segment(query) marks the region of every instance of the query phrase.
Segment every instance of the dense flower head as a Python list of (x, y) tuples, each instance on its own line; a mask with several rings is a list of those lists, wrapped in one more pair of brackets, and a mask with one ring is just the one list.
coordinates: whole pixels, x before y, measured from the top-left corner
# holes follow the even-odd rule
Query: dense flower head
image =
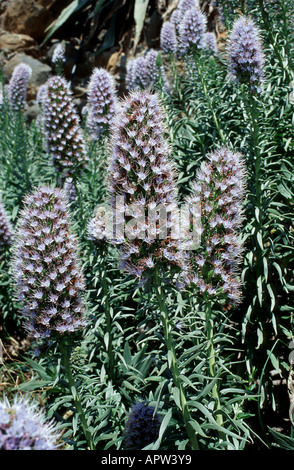
[(260, 93), (261, 84), (263, 81), (263, 68), (264, 60), (260, 36), (253, 20), (244, 16), (241, 16), (235, 21), (229, 38), (228, 49), (228, 54), (230, 66), (230, 69), (232, 77), (241, 83), (247, 83), (252, 91)]
[(186, 12), (187, 11), (194, 8), (199, 8), (199, 0), (179, 0), (178, 6), (177, 7), (177, 11), (178, 9), (183, 16)]
[(228, 302), (233, 304), (239, 302), (241, 293), (241, 284), (238, 278), (238, 268), (242, 251), (238, 231), (243, 219), (243, 212), (242, 208), (245, 194), (245, 168), (242, 156), (238, 153), (233, 152), (226, 148), (222, 148), (210, 154), (207, 160), (199, 170), (192, 186), (192, 193), (187, 199), (192, 216), (199, 215), (201, 223), (199, 224), (201, 240), (199, 249), (189, 251), (190, 263), (187, 279), (187, 283), (196, 286), (202, 294), (206, 293), (210, 296), (221, 293), (225, 295)]
[(152, 443), (155, 442), (159, 435), (160, 423), (160, 419), (158, 415), (155, 411), (154, 407), (146, 405), (145, 403), (139, 402), (132, 409), (128, 419), (125, 431), (126, 438), (125, 439), (125, 447), (129, 449), (135, 449), (139, 450)]
[(0, 402), (0, 450), (57, 450), (59, 447), (58, 441), (60, 436), (53, 421), (47, 421), (42, 410), (38, 408), (38, 404), (25, 398), (16, 396), (11, 404), (6, 397)]
[(95, 68), (92, 73), (88, 88), (88, 98), (87, 127), (92, 137), (97, 141), (103, 134), (107, 134), (110, 128), (111, 122), (117, 110), (117, 100), (114, 80), (112, 75), (103, 68)]
[(182, 54), (191, 53), (203, 49), (205, 45), (205, 40), (204, 42), (206, 28), (207, 24), (207, 19), (205, 14), (201, 12), (200, 8), (192, 8), (187, 10), (184, 16), (180, 26), (180, 35), (179, 39), (180, 45), (180, 49)]
[(14, 231), (12, 225), (6, 212), (6, 210), (3, 204), (0, 199), (0, 249), (4, 247), (10, 246), (12, 243), (14, 235)]
[(178, 47), (177, 42), (176, 31), (175, 24), (170, 21), (165, 21), (162, 26), (161, 28), (160, 35), (160, 45), (163, 52), (167, 54), (175, 54), (177, 51)]
[[(176, 204), (176, 196), (177, 192), (175, 171), (169, 157), (169, 147), (164, 138), (164, 132), (163, 115), (157, 94), (146, 91), (136, 91), (129, 94), (122, 103), (120, 111), (113, 130), (113, 151), (108, 174), (109, 191), (112, 196), (112, 205), (117, 207), (117, 199), (119, 195), (123, 200), (122, 214), (117, 217), (124, 217), (125, 229), (120, 241), (120, 235), (115, 234), (117, 242), (121, 244), (123, 263), (122, 267), (127, 271), (139, 277), (156, 263), (178, 263), (177, 255), (174, 251), (172, 232), (173, 227), (172, 210)], [(162, 226), (156, 218), (158, 209), (167, 217)], [(121, 221), (116, 219), (115, 226), (120, 227)]]
[(21, 63), (15, 67), (9, 82), (7, 86), (8, 99), (9, 103), (11, 109), (16, 112), (21, 111), (25, 108), (27, 96), (27, 91), (28, 83), (32, 74), (32, 70), (29, 64)]
[(42, 342), (57, 335), (79, 330), (85, 326), (85, 306), (83, 297), (84, 283), (82, 271), (79, 263), (77, 249), (77, 241), (71, 232), (66, 197), (63, 190), (44, 186), (36, 189), (25, 198), (23, 209), (20, 216), (18, 228), (15, 238), (13, 268), (18, 298), (22, 305), (22, 310), (25, 322), (25, 327), (32, 337)]
[(217, 43), (216, 36), (214, 32), (207, 32), (206, 31), (204, 41), (205, 39), (205, 49), (206, 49), (210, 52), (215, 55), (218, 51), (217, 47)]
[(52, 63), (61, 65), (65, 63), (66, 59), (65, 58), (65, 51), (64, 46), (62, 43), (58, 43), (55, 48), (53, 52), (52, 59)]
[(82, 169), (85, 165), (87, 158), (84, 139), (80, 126), (79, 117), (74, 105), (69, 84), (63, 77), (57, 76), (52, 76), (46, 83), (46, 88), (42, 92), (41, 100), (43, 127), (46, 138), (47, 151), (51, 155), (53, 164), (58, 172), (59, 172), (65, 177), (75, 173), (77, 171)]
[(168, 82), (163, 67), (159, 67), (157, 64), (158, 52), (154, 49), (150, 49), (145, 56), (140, 56), (130, 60), (127, 65), (126, 84), (127, 88), (131, 91), (142, 90), (149, 90), (154, 88), (161, 78), (163, 82), (164, 88), (167, 91), (169, 88)]

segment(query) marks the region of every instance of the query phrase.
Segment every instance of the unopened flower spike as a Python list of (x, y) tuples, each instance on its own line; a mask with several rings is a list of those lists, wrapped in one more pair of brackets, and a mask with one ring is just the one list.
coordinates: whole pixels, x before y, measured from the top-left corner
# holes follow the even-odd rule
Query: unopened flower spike
[(53, 76), (45, 84), (46, 88), (42, 92), (41, 102), (42, 104), (42, 117), (43, 127), (46, 139), (47, 150), (52, 159), (52, 163), (63, 178), (74, 175), (82, 170), (86, 163), (87, 157), (84, 138), (80, 125), (79, 117), (75, 108), (69, 84), (63, 77), (57, 76)]
[(8, 100), (11, 110), (15, 112), (23, 111), (26, 105), (28, 84), (31, 77), (32, 71), (31, 67), (27, 64), (21, 63), (15, 67), (9, 82), (7, 86)]
[(77, 241), (71, 232), (68, 208), (64, 191), (44, 186), (36, 189), (24, 199), (24, 207), (21, 213), (13, 247), (13, 270), (18, 298), (22, 305), (25, 327), (31, 337), (42, 342), (69, 333), (80, 330), (86, 325), (85, 304), (83, 294), (85, 285), (83, 275), (78, 257), (78, 248)]
[(124, 434), (125, 434), (124, 446), (128, 449), (139, 450), (154, 442), (158, 439), (161, 421), (159, 415), (155, 412), (155, 408), (139, 401), (132, 409), (128, 418)]

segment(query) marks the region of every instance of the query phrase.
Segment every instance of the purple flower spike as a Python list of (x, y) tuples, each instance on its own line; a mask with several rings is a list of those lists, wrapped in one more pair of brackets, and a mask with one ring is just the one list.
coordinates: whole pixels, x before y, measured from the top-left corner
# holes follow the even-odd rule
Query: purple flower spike
[(180, 0), (178, 5), (177, 10), (179, 10), (182, 16), (183, 15), (184, 15), (188, 10), (197, 8), (198, 10), (199, 6), (199, 0)]
[(65, 51), (64, 47), (62, 43), (58, 43), (53, 52), (52, 59), (52, 63), (57, 64), (55, 65), (60, 65), (64, 64), (66, 60), (65, 57)]
[(8, 95), (8, 99), (11, 109), (16, 112), (21, 111), (25, 108), (26, 102), (26, 98), (28, 83), (32, 74), (32, 70), (30, 66), (24, 63), (22, 63), (15, 67), (7, 87)]
[(206, 49), (214, 55), (216, 55), (218, 51), (217, 46), (217, 42), (216, 38), (215, 33), (211, 32), (206, 32), (205, 35), (205, 49)]
[[(176, 203), (176, 179), (175, 172), (169, 158), (169, 148), (164, 139), (163, 113), (161, 109), (157, 95), (146, 91), (131, 92), (123, 102), (113, 130), (113, 149), (112, 160), (109, 166), (109, 191), (112, 196), (112, 206), (117, 210), (117, 198), (121, 197), (123, 201), (123, 212), (125, 212), (124, 229), (123, 233), (115, 234), (117, 242), (121, 245), (123, 263), (122, 268), (126, 271), (140, 278), (148, 268), (153, 268), (155, 262), (166, 264), (179, 264), (172, 231), (173, 226), (172, 211)], [(162, 222), (156, 217), (161, 208)]]
[(110, 128), (111, 123), (116, 113), (118, 104), (117, 103), (116, 93), (114, 80), (111, 74), (102, 68), (95, 68), (90, 79), (88, 90), (88, 104), (87, 127), (94, 140), (98, 140), (103, 134), (107, 134)]
[(163, 52), (167, 54), (175, 54), (177, 51), (177, 42), (175, 25), (171, 22), (169, 21), (165, 21), (167, 22), (164, 22), (161, 28), (160, 37), (160, 45)]
[(262, 51), (261, 40), (257, 29), (253, 21), (249, 18), (241, 16), (234, 23), (229, 39), (228, 52), (231, 74), (234, 79), (241, 83), (247, 83), (252, 91), (255, 92), (260, 93), (263, 80), (263, 75), (264, 57)]
[(204, 40), (207, 22), (206, 15), (202, 13), (200, 9), (193, 8), (186, 11), (185, 15), (181, 24), (180, 31), (180, 49), (183, 54), (190, 53), (203, 49), (205, 45), (205, 41)]
[(45, 132), (47, 148), (48, 153), (51, 155), (53, 164), (56, 168), (56, 170), (62, 173), (66, 177), (82, 169), (85, 165), (87, 158), (84, 139), (80, 126), (79, 117), (73, 103), (70, 87), (66, 80), (59, 76), (52, 76), (46, 83), (46, 88), (42, 93), (41, 104), (42, 102), (43, 127)]
[(240, 301), (241, 291), (241, 283), (238, 278), (238, 266), (241, 258), (242, 250), (238, 235), (238, 231), (243, 219), (243, 205), (245, 194), (245, 166), (241, 155), (233, 152), (225, 147), (211, 154), (206, 162), (198, 172), (192, 188), (192, 195), (187, 200), (192, 215), (193, 209), (198, 208), (198, 214), (201, 214), (201, 250), (190, 251), (190, 264), (188, 272), (188, 283), (197, 287), (201, 293), (207, 293), (210, 297), (217, 293), (221, 293), (225, 295), (229, 303), (236, 304)]
[(5, 209), (1, 201), (0, 202), (0, 248), (10, 246), (13, 240), (13, 229), (10, 221), (8, 217)]
[(55, 335), (73, 332), (82, 329), (85, 325), (84, 311), (85, 307), (82, 295), (85, 286), (82, 273), (77, 256), (77, 241), (71, 233), (66, 198), (63, 190), (46, 187), (40, 187), (26, 197), (20, 219), (14, 247), (14, 259), (13, 266), (19, 301), (23, 302), (23, 312), (25, 319), (25, 326), (31, 336), (37, 340), (48, 339)]
[(61, 446), (58, 442), (60, 435), (56, 428), (56, 424), (52, 420), (47, 422), (44, 412), (38, 408), (37, 403), (31, 401), (27, 398), (19, 397), (15, 397), (12, 405), (5, 396), (0, 403), (0, 450), (56, 450)]
[(160, 76), (162, 80), (164, 85), (164, 89), (168, 92), (169, 87), (165, 72), (162, 65), (159, 69), (157, 63), (158, 51), (151, 49), (146, 53), (146, 56), (141, 56), (137, 58), (130, 60), (127, 67), (126, 84), (127, 88), (131, 91), (144, 90), (149, 90), (154, 88), (159, 81)]
[(154, 408), (145, 404), (140, 402), (133, 407), (131, 411), (130, 415), (128, 419), (125, 431), (126, 438), (125, 439), (125, 444), (126, 448), (135, 450), (135, 449), (139, 450), (143, 448), (149, 444), (156, 441), (159, 436), (160, 423), (160, 419)]

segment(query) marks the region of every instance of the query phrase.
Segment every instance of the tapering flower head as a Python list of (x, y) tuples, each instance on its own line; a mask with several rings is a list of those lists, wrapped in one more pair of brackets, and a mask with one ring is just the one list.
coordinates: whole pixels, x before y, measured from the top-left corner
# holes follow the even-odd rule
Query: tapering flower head
[(51, 156), (53, 164), (58, 172), (60, 172), (65, 177), (74, 173), (82, 169), (85, 165), (87, 158), (84, 139), (80, 126), (79, 117), (73, 103), (71, 90), (69, 85), (65, 79), (59, 76), (52, 76), (46, 83), (46, 88), (42, 93), (42, 106), (43, 126), (46, 138), (47, 150)]
[(205, 35), (205, 49), (206, 49), (213, 54), (216, 55), (218, 51), (217, 46), (217, 42), (216, 38), (215, 33), (211, 32), (206, 32)]
[(199, 0), (179, 0), (178, 6), (177, 7), (177, 11), (178, 9), (183, 16), (186, 12), (187, 11), (191, 9), (199, 8)]
[(228, 49), (228, 54), (231, 74), (234, 79), (241, 83), (247, 83), (252, 91), (259, 93), (261, 89), (261, 84), (263, 81), (263, 73), (264, 57), (263, 57), (261, 41), (258, 30), (252, 19), (242, 16), (235, 21), (229, 38)]
[(9, 104), (11, 109), (16, 112), (21, 111), (25, 108), (26, 103), (28, 82), (29, 82), (32, 72), (31, 68), (28, 64), (22, 63), (15, 67), (7, 87), (8, 97)]
[(13, 240), (14, 235), (14, 231), (3, 204), (0, 200), (0, 249), (11, 245)]
[(180, 35), (179, 39), (180, 45), (180, 49), (182, 54), (191, 53), (203, 49), (205, 44), (204, 37), (206, 29), (207, 21), (206, 15), (198, 8), (192, 8), (187, 10), (185, 14), (182, 22), (180, 26)]
[(111, 74), (102, 68), (95, 68), (90, 79), (88, 90), (88, 104), (87, 123), (87, 127), (92, 137), (97, 141), (103, 134), (107, 134), (110, 128), (111, 122), (116, 114), (118, 105), (117, 100), (114, 80)]
[(146, 60), (144, 56), (140, 56), (131, 60), (128, 65), (127, 70), (126, 82), (129, 90), (137, 90), (144, 89), (148, 86), (149, 82), (147, 75), (146, 64)]
[(55, 48), (53, 52), (52, 59), (52, 63), (57, 65), (61, 65), (65, 63), (66, 59), (65, 58), (65, 51), (64, 46), (62, 43), (58, 43)]
[(126, 84), (127, 88), (131, 91), (140, 90), (149, 90), (155, 88), (161, 77), (163, 82), (165, 90), (168, 90), (169, 88), (168, 82), (163, 67), (157, 65), (158, 51), (150, 49), (145, 56), (141, 56), (130, 61), (129, 62), (127, 67)]
[(229, 303), (239, 303), (241, 284), (238, 278), (238, 267), (242, 250), (238, 230), (241, 224), (243, 211), (242, 207), (244, 200), (245, 188), (244, 184), (245, 174), (244, 163), (241, 155), (233, 152), (225, 147), (212, 153), (200, 169), (192, 186), (192, 195), (187, 198), (192, 216), (198, 215), (201, 221), (199, 225), (201, 240), (199, 249), (189, 251), (190, 265), (188, 272), (188, 282), (197, 287), (201, 293), (213, 296), (217, 293), (223, 293)]
[(162, 26), (161, 28), (160, 37), (160, 45), (163, 52), (167, 54), (175, 54), (177, 51), (178, 46), (177, 45), (177, 41), (175, 25), (170, 21), (165, 21)]
[(83, 298), (84, 283), (83, 276), (78, 259), (77, 242), (71, 232), (66, 197), (62, 190), (44, 186), (36, 189), (25, 198), (24, 205), (20, 218), (14, 248), (14, 259), (13, 266), (17, 292), (19, 301), (22, 302), (25, 326), (31, 336), (37, 340), (52, 338), (57, 335), (79, 330), (85, 326), (85, 306)]
[(35, 402), (30, 401), (26, 398), (16, 396), (11, 404), (5, 396), (0, 403), (0, 450), (57, 450), (60, 446), (58, 442), (60, 435), (56, 428), (56, 424), (52, 421), (47, 421), (44, 413)]
[[(169, 148), (164, 138), (163, 115), (157, 95), (147, 91), (132, 92), (123, 102), (113, 130), (113, 151), (112, 160), (109, 166), (109, 190), (113, 198), (112, 204), (117, 206), (117, 199), (119, 195), (123, 200), (123, 206), (122, 211), (118, 211), (118, 217), (124, 217), (125, 228), (121, 241), (123, 268), (131, 273), (141, 277), (144, 271), (153, 267), (155, 263), (178, 263), (177, 255), (174, 251), (172, 228), (173, 230), (172, 210), (176, 204), (176, 179), (174, 170), (169, 158)], [(120, 225), (121, 221), (116, 220), (116, 228)], [(161, 209), (161, 216), (158, 220), (158, 213)]]
[(152, 443), (156, 441), (159, 435), (160, 423), (160, 419), (154, 408), (143, 403), (139, 401), (132, 409), (128, 419), (126, 427), (125, 432), (126, 437), (124, 442), (126, 448), (135, 450), (139, 450)]

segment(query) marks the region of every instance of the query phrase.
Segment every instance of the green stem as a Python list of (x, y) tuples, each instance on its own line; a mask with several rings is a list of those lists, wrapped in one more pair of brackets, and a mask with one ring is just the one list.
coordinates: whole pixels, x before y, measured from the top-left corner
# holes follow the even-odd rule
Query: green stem
[(83, 410), (78, 394), (73, 376), (71, 367), (70, 362), (70, 354), (66, 342), (63, 338), (59, 344), (62, 358), (62, 362), (65, 369), (69, 385), (73, 398), (78, 415), (79, 415), (83, 431), (90, 450), (94, 450), (95, 449), (90, 432), (89, 433), (87, 422)]
[(156, 268), (155, 275), (155, 287), (157, 300), (160, 310), (161, 319), (164, 332), (165, 341), (168, 353), (168, 362), (172, 373), (175, 386), (179, 391), (180, 407), (188, 436), (190, 441), (191, 448), (194, 450), (199, 450), (199, 445), (196, 433), (191, 424), (191, 417), (184, 389), (180, 378), (180, 374), (177, 362), (176, 353), (170, 327), (168, 315), (168, 310), (165, 301), (165, 295), (162, 288), (158, 270)]
[[(207, 301), (205, 310), (206, 330), (207, 333), (208, 349), (209, 370), (211, 378), (215, 378), (216, 373), (215, 372), (216, 356), (214, 346), (214, 327), (212, 315), (211, 305), (209, 301)], [(219, 394), (218, 388), (218, 384), (215, 383), (212, 389), (212, 395), (215, 401), (216, 405), (216, 410), (220, 411), (221, 410)], [(218, 412), (216, 416), (216, 420), (219, 426), (223, 427), (223, 418), (222, 413)], [(219, 434), (222, 439), (224, 438), (224, 434), (220, 432)]]
[(221, 126), (218, 118), (215, 112), (212, 99), (211, 99), (202, 71), (200, 63), (200, 61), (199, 60), (196, 66), (201, 85), (208, 105), (217, 131), (221, 140), (223, 145), (226, 145), (227, 141), (227, 140), (221, 128)]
[(111, 314), (109, 298), (109, 290), (107, 285), (106, 266), (106, 254), (103, 250), (102, 255), (102, 263), (101, 268), (102, 274), (101, 272), (103, 292), (105, 311), (106, 324), (108, 339), (106, 347), (107, 347), (108, 362), (109, 372), (109, 377), (113, 382), (115, 378), (115, 367), (113, 349), (112, 323), (112, 319)]

